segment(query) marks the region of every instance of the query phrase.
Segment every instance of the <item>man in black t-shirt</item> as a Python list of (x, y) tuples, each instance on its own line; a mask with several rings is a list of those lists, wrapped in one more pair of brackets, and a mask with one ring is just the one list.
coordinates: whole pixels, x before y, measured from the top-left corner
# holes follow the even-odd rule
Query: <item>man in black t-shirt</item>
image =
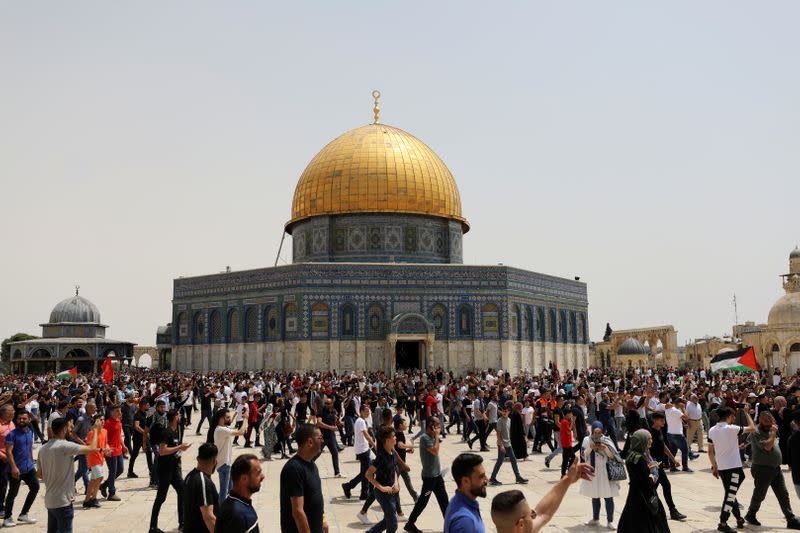
[(214, 533), (216, 520), (218, 513), (218, 492), (211, 477), (216, 468), (218, 449), (214, 444), (203, 443), (198, 450), (197, 465), (186, 477), (184, 483), (183, 513), (184, 517), (184, 531), (202, 533)]
[(671, 492), (671, 485), (666, 474), (665, 465), (668, 460), (672, 460), (676, 465), (680, 464), (672, 454), (665, 442), (663, 430), (666, 423), (665, 413), (656, 411), (651, 414), (651, 427), (649, 430), (652, 437), (652, 443), (649, 451), (653, 460), (660, 463), (659, 469), (658, 484), (662, 486), (664, 497), (669, 509), (670, 517), (674, 520), (682, 520), (687, 517), (679, 512), (674, 503)]
[(319, 427), (309, 424), (298, 425), (295, 435), (298, 448), (296, 453), (282, 468), (280, 476), (280, 521), (282, 533), (298, 533), (302, 527), (313, 533), (321, 533), (325, 527), (323, 520), (324, 504), (319, 473), (314, 461), (319, 454), (323, 443), (323, 438)]

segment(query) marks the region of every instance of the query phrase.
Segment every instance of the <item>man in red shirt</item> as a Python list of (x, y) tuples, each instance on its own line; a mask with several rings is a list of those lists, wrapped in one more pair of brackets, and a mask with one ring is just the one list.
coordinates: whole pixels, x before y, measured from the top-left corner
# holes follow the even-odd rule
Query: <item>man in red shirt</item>
[(122, 440), (121, 409), (120, 405), (114, 405), (111, 409), (111, 416), (105, 422), (103, 427), (107, 432), (107, 446), (112, 450), (111, 455), (106, 457), (106, 463), (108, 467), (108, 478), (101, 484), (100, 488), (101, 494), (110, 501), (120, 501), (120, 497), (116, 495), (115, 480), (123, 472), (123, 453), (128, 455), (128, 450)]
[(575, 458), (574, 437), (574, 415), (571, 409), (564, 409), (564, 415), (559, 425), (560, 441), (562, 449), (562, 455), (561, 476), (563, 477)]

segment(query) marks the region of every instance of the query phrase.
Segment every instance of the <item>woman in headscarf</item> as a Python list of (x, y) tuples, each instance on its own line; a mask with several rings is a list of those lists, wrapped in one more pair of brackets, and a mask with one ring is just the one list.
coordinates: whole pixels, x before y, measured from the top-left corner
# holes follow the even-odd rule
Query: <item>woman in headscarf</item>
[(624, 509), (620, 517), (617, 532), (622, 533), (670, 533), (664, 509), (656, 490), (659, 472), (659, 465), (650, 456), (648, 451), (652, 442), (652, 437), (647, 429), (641, 429), (634, 432), (630, 437), (630, 448), (625, 461), (629, 479), (629, 490)]
[(623, 462), (611, 438), (603, 435), (604, 429), (603, 424), (599, 421), (594, 421), (591, 427), (591, 433), (584, 438), (581, 449), (581, 454), (587, 463), (591, 464), (594, 469), (595, 475), (591, 480), (582, 480), (579, 492), (583, 495), (591, 498), (593, 517), (585, 525), (594, 526), (600, 524), (601, 499), (605, 500), (605, 506), (608, 529), (615, 531), (616, 527), (613, 521), (614, 509), (614, 499), (619, 493), (619, 482), (609, 480), (606, 464), (611, 460)]
[(510, 438), (513, 451), (518, 460), (527, 460), (528, 454), (524, 425), (524, 421), (522, 417), (522, 404), (518, 402), (513, 405), (512, 411), (509, 416), (510, 420)]
[(775, 419), (779, 429), (778, 436), (778, 442), (782, 457), (782, 464), (790, 464), (790, 454), (788, 444), (788, 440), (792, 433), (791, 422), (791, 416), (790, 412), (786, 410), (787, 405), (787, 401), (784, 396), (776, 396), (773, 401), (772, 415)]
[(272, 460), (272, 455), (275, 451), (278, 440), (276, 425), (276, 418), (278, 418), (279, 412), (273, 412), (273, 404), (267, 404), (262, 425), (263, 429), (263, 434), (264, 444), (262, 448), (262, 456), (267, 460)]

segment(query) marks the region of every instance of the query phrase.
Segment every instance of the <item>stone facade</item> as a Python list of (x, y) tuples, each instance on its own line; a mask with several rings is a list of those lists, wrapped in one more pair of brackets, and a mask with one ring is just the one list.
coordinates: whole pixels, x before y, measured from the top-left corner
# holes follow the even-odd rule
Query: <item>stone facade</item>
[(174, 280), (173, 312), (173, 360), (177, 369), (218, 370), (226, 368), (279, 368), (333, 370), (395, 370), (395, 349), (398, 342), (420, 342), (419, 367), (463, 371), (473, 368), (501, 367), (514, 371), (524, 370), (539, 371), (553, 361), (561, 368), (582, 368), (588, 366), (588, 336), (586, 284), (504, 266), (321, 263), (303, 264)]

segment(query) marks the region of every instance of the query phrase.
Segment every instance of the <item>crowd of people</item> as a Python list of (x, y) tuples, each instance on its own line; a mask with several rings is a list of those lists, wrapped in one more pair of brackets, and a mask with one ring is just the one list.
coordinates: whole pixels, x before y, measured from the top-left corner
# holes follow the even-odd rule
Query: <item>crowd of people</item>
[[(95, 375), (60, 382), (53, 376), (0, 376), (0, 458), (5, 472), (0, 477), (0, 501), (4, 502), (3, 527), (37, 522), (31, 511), (44, 480), (48, 532), (71, 532), (76, 494), (82, 484), (84, 509), (100, 508), (103, 500), (120, 501), (116, 480), (124, 474), (136, 479), (136, 461), (144, 454), (149, 487), (156, 491), (149, 524), (150, 533), (159, 533), (159, 515), (171, 489), (176, 493), (180, 528), (187, 532), (258, 532), (258, 514), (251, 501), (263, 482), (262, 460), (285, 460), (280, 473), (280, 522), (282, 532), (321, 532), (327, 529), (321, 480), (315, 461), (327, 450), (336, 477), (342, 478), (340, 498), (364, 501), (356, 517), (374, 533), (398, 530), (419, 533), (416, 522), (434, 496), (448, 533), (484, 531), (478, 499), (486, 496), (486, 485), (500, 486), (504, 464), (509, 463), (515, 484), (526, 485), (518, 464), (535, 454), (543, 455), (546, 469), (559, 454), (562, 478), (538, 504), (530, 506), (521, 490), (500, 491), (491, 502), (491, 517), (498, 531), (536, 531), (549, 521), (572, 483), (580, 482), (578, 493), (592, 502), (587, 526), (627, 532), (669, 532), (669, 520), (686, 520), (673, 501), (669, 473), (680, 471), (693, 475), (692, 462), (705, 452), (724, 489), (717, 530), (730, 533), (729, 519), (758, 526), (758, 511), (771, 488), (790, 529), (800, 529), (800, 520), (793, 515), (781, 465), (789, 464), (794, 487), (800, 497), (800, 380), (774, 372), (708, 374), (704, 371), (665, 369), (593, 369), (562, 372), (550, 367), (542, 373), (511, 375), (501, 370), (474, 371), (462, 376), (441, 369), (431, 372), (384, 373), (256, 372), (187, 373), (131, 369), (117, 373), (110, 383)], [(360, 465), (358, 475), (346, 481), (340, 469), (340, 454), (349, 447)], [(448, 438), (456, 438), (465, 449), (447, 466), (440, 461), (441, 443)], [(745, 481), (748, 468), (755, 487), (749, 506), (742, 516), (736, 493)], [(627, 498), (616, 521), (614, 504), (622, 483), (629, 483)], [(418, 489), (406, 459), (417, 452), (421, 466)], [(400, 504), (401, 480), (414, 505), (407, 517)], [(191, 428), (205, 439), (194, 453), (184, 434)], [(28, 491), (15, 520), (13, 507), (23, 482)], [(189, 454), (196, 458), (196, 467), (184, 476), (181, 460)], [(490, 473), (483, 465), (484, 455), (494, 447), (497, 455)], [(377, 504), (383, 519), (373, 524), (367, 512)], [(444, 484), (449, 475), (458, 487), (455, 495), (448, 495)], [(254, 452), (233, 457), (237, 444)], [(34, 461), (34, 442), (41, 442)]]

